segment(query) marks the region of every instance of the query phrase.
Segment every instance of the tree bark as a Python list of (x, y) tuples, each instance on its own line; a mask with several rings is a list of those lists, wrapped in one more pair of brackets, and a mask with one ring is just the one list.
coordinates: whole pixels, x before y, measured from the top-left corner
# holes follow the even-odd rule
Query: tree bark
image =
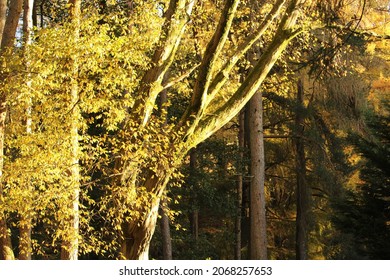
[(195, 148), (190, 151), (190, 167), (191, 189), (192, 189), (190, 201), (192, 201), (192, 207), (190, 215), (190, 225), (191, 233), (196, 242), (197, 241), (199, 236), (199, 212), (196, 192), (197, 184), (196, 172), (197, 164), (197, 152)]
[[(160, 223), (162, 238), (162, 243), (163, 259), (166, 260), (172, 260), (172, 242), (170, 229), (170, 225), (169, 218), (166, 214), (164, 210), (160, 208), (160, 212), (161, 218)], [(166, 203), (166, 199), (163, 203), (164, 204)]]
[(7, 4), (7, 0), (0, 0), (0, 43), (2, 40), (2, 38), (5, 24), (6, 20)]
[(304, 112), (305, 108), (304, 101), (304, 90), (302, 80), (299, 80), (297, 84), (297, 105), (295, 118), (295, 122), (297, 137), (295, 138), (296, 156), (296, 192), (297, 198), (296, 231), (296, 258), (302, 260), (308, 259), (308, 219), (310, 210), (309, 195), (306, 179), (306, 159), (305, 155), (304, 132), (305, 127), (304, 120), (305, 122)]
[(257, 91), (250, 101), (250, 112), (249, 116), (250, 120), (250, 135), (251, 171), (250, 200), (250, 259), (267, 259), (267, 242), (265, 196), (265, 188), (264, 184), (265, 176), (264, 141), (263, 134), (263, 120), (262, 97), (261, 91)]
[[(78, 126), (80, 118), (80, 112), (78, 107), (79, 95), (79, 90), (77, 81), (78, 73), (78, 66), (77, 55), (72, 56), (72, 75), (70, 87), (71, 102), (70, 100), (71, 115), (70, 136), (71, 140), (72, 157), (70, 162), (70, 166), (71, 186), (70, 184), (71, 199), (70, 206), (71, 210), (71, 214), (68, 221), (66, 221), (65, 230), (66, 233), (62, 244), (61, 253), (61, 259), (66, 260), (78, 260), (79, 234), (79, 204), (80, 182), (79, 157), (79, 143)], [(70, 12), (71, 20), (74, 25), (73, 39), (76, 46), (80, 35), (79, 34), (81, 11), (81, 0), (69, 0), (70, 8)]]
[(120, 259), (145, 260), (149, 260), (149, 251), (150, 241), (154, 233), (156, 225), (160, 200), (162, 193), (165, 189), (171, 175), (172, 170), (167, 170), (162, 166), (158, 168), (157, 173), (150, 174), (146, 179), (144, 185), (146, 189), (151, 195), (149, 201), (139, 207), (140, 216), (123, 222), (122, 229), (123, 236), (122, 236), (120, 252)]
[(244, 168), (243, 164), (245, 143), (245, 111), (244, 109), (239, 112), (239, 130), (238, 137), (239, 155), (238, 162), (237, 167), (238, 165), (237, 188), (237, 206), (235, 226), (235, 260), (241, 260), (242, 256), (241, 257), (241, 252), (242, 244), (241, 239), (242, 229), (241, 231), (242, 223), (242, 217), (243, 195), (243, 178)]
[[(32, 242), (31, 238), (32, 228), (32, 207), (30, 203), (26, 202), (23, 210), (18, 213), (20, 213), (19, 230), (19, 259), (24, 260), (31, 260), (32, 248)], [(28, 57), (26, 49), (31, 43), (31, 31), (33, 27), (32, 13), (33, 13), (34, 0), (24, 0), (23, 27), (23, 40), (25, 56), (25, 64), (26, 72), (28, 73), (29, 64)], [(31, 134), (32, 125), (31, 114), (31, 106), (30, 103), (26, 109), (26, 133)], [(31, 82), (28, 76), (27, 79), (27, 86), (31, 87)], [(30, 193), (32, 186), (29, 183), (26, 187)]]
[[(5, 55), (7, 49), (13, 47), (15, 39), (16, 28), (17, 28), (19, 17), (22, 11), (23, 0), (16, 0), (9, 3), (10, 5), (8, 15), (6, 18), (2, 35), (1, 42), (0, 56)], [(3, 203), (3, 177), (4, 155), (5, 123), (7, 112), (6, 102), (7, 97), (4, 91), (0, 89), (0, 203)], [(14, 255), (11, 242), (10, 232), (7, 226), (6, 216), (2, 209), (0, 213), (0, 259), (14, 259)], [(3, 72), (0, 76), (0, 81), (4, 81), (6, 77)], [(0, 21), (4, 21), (4, 18), (1, 18)], [(1, 14), (2, 17), (5, 14)]]
[[(172, 242), (170, 228), (170, 222), (165, 210), (161, 206), (160, 208), (160, 215), (161, 217), (160, 224), (162, 239), (163, 260), (172, 260)], [(160, 95), (160, 102), (159, 107), (161, 116), (165, 116), (164, 110), (167, 110), (166, 106), (168, 99), (166, 90), (163, 90)], [(167, 200), (165, 197), (162, 202), (162, 206), (167, 204)], [(165, 117), (165, 124), (167, 124), (167, 120)], [(165, 81), (166, 79), (167, 74), (164, 78)]]

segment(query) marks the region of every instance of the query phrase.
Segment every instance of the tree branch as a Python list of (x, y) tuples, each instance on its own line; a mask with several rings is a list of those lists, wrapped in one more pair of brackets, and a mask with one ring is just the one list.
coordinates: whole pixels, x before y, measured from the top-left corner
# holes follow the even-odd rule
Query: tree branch
[(218, 23), (216, 30), (206, 48), (204, 57), (199, 68), (199, 72), (194, 87), (191, 102), (180, 122), (179, 126), (188, 121), (191, 116), (196, 116), (193, 124), (189, 130), (193, 129), (201, 118), (203, 114), (207, 97), (208, 91), (215, 68), (215, 63), (219, 56), (226, 42), (234, 18), (236, 13), (239, 0), (227, 0)]
[(188, 136), (187, 143), (189, 148), (194, 146), (206, 139), (213, 134), (237, 114), (250, 99), (259, 88), (262, 83), (275, 63), (292, 39), (293, 39), (304, 30), (295, 28), (296, 19), (299, 13), (298, 5), (300, 4), (301, 0), (292, 0), (285, 13), (274, 36), (272, 41), (263, 53), (255, 66), (244, 81), (230, 99), (219, 108), (212, 114), (199, 121), (199, 124), (195, 128), (193, 133), (187, 134)]
[(142, 126), (146, 125), (153, 111), (154, 105), (158, 95), (163, 88), (162, 84), (164, 75), (171, 65), (174, 59), (186, 26), (189, 21), (189, 17), (192, 11), (192, 7), (195, 0), (171, 0), (168, 9), (164, 15), (166, 19), (162, 28), (162, 31), (159, 42), (153, 55), (151, 64), (152, 66), (144, 75), (140, 83), (139, 94), (139, 98), (136, 100), (133, 111), (137, 114)]
[(286, 0), (278, 0), (274, 5), (272, 9), (260, 25), (258, 29), (255, 33), (250, 36), (238, 47), (236, 51), (227, 62), (214, 78), (210, 87), (210, 93), (207, 102), (207, 106), (210, 102), (229, 79), (229, 74), (234, 67), (237, 63), (253, 45), (254, 43), (258, 41), (268, 28), (271, 24), (279, 15), (284, 4), (285, 4)]
[(179, 82), (180, 82), (186, 78), (193, 73), (194, 70), (199, 67), (200, 64), (199, 63), (195, 65), (186, 72), (183, 74), (177, 77), (171, 79), (162, 84), (163, 87), (162, 90), (165, 90), (171, 87)]

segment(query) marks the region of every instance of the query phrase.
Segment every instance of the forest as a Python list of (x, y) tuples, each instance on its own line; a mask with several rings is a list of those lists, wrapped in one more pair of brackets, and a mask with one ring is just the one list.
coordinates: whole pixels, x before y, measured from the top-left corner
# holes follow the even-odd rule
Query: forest
[(313, 260), (390, 259), (390, 1), (377, 0), (150, 0), (0, 0), (0, 260), (111, 260), (115, 259), (254, 260)]

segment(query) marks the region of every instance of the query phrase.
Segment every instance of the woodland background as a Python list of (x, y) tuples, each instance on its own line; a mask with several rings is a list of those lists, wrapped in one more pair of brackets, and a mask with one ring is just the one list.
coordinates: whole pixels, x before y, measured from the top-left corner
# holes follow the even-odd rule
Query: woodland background
[(389, 1), (357, 0), (292, 1), (282, 0), (136, 0), (128, 1), (88, 0), (0, 0), (0, 259), (390, 259), (389, 98), (390, 86), (390, 5)]

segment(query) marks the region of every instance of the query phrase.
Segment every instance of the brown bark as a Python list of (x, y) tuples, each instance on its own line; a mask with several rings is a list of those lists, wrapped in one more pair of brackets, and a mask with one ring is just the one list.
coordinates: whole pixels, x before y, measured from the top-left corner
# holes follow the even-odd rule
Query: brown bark
[(241, 226), (242, 228), (242, 218), (243, 196), (243, 175), (244, 169), (243, 165), (245, 142), (245, 111), (244, 109), (239, 112), (239, 124), (238, 143), (240, 151), (239, 152), (239, 157), (237, 167), (238, 165), (237, 191), (237, 208), (235, 226), (235, 259), (240, 261), (241, 257), (241, 250), (242, 244), (241, 239), (242, 231)]
[[(160, 207), (160, 215), (161, 217), (160, 224), (162, 239), (162, 243), (163, 259), (166, 260), (172, 260), (172, 242), (170, 228), (170, 223), (169, 218), (164, 208)], [(165, 116), (164, 112), (163, 111), (167, 109), (166, 106), (168, 99), (166, 90), (163, 90), (160, 95), (160, 102), (159, 106), (160, 114), (161, 116)], [(168, 203), (166, 198), (163, 198), (162, 205), (166, 205)], [(165, 117), (165, 124), (167, 124), (167, 120)], [(166, 77), (164, 77), (164, 80), (166, 80)]]
[[(170, 225), (169, 218), (166, 214), (164, 210), (160, 208), (160, 217), (161, 215), (160, 225), (162, 237), (162, 243), (163, 259), (166, 260), (172, 260), (172, 242), (171, 238)], [(165, 199), (162, 204), (164, 205), (167, 201)]]
[(302, 80), (299, 80), (297, 84), (297, 106), (295, 118), (296, 133), (297, 137), (295, 138), (296, 156), (296, 186), (297, 204), (296, 227), (296, 258), (299, 259), (304, 260), (308, 259), (308, 223), (310, 208), (309, 200), (310, 200), (306, 178), (306, 162), (305, 151), (304, 134), (305, 124), (304, 111), (305, 107), (304, 102), (304, 90)]
[[(10, 48), (13, 46), (15, 38), (15, 34), (18, 23), (19, 17), (21, 13), (23, 4), (23, 0), (17, 0), (10, 2), (9, 12), (5, 21), (2, 37), (1, 44), (0, 55), (3, 56), (8, 48)], [(4, 163), (4, 144), (5, 122), (7, 113), (6, 100), (6, 96), (4, 92), (0, 88), (0, 202), (4, 201), (3, 200), (3, 180), (2, 176)], [(9, 230), (7, 226), (5, 213), (2, 210), (0, 213), (0, 259), (14, 259), (14, 255), (11, 242), (10, 234)], [(2, 81), (4, 81), (6, 77), (3, 75), (7, 75), (2, 72), (0, 79)], [(5, 18), (1, 18), (2, 22)]]
[(10, 4), (7, 18), (4, 27), (2, 39), (1, 44), (1, 48), (8, 48), (13, 46), (15, 38), (15, 34), (19, 20), (19, 17), (22, 11), (23, 4), (23, 0), (14, 0), (16, 1), (11, 1)]
[(250, 259), (267, 259), (267, 236), (266, 225), (265, 188), (264, 184), (265, 178), (264, 138), (263, 137), (263, 119), (262, 96), (261, 91), (257, 91), (250, 101), (250, 112), (249, 116), (250, 128), (250, 143), (251, 165), (250, 204), (250, 244), (249, 248), (250, 254)]
[(6, 19), (7, 5), (7, 0), (0, 0), (0, 41), (1, 43), (5, 24)]

